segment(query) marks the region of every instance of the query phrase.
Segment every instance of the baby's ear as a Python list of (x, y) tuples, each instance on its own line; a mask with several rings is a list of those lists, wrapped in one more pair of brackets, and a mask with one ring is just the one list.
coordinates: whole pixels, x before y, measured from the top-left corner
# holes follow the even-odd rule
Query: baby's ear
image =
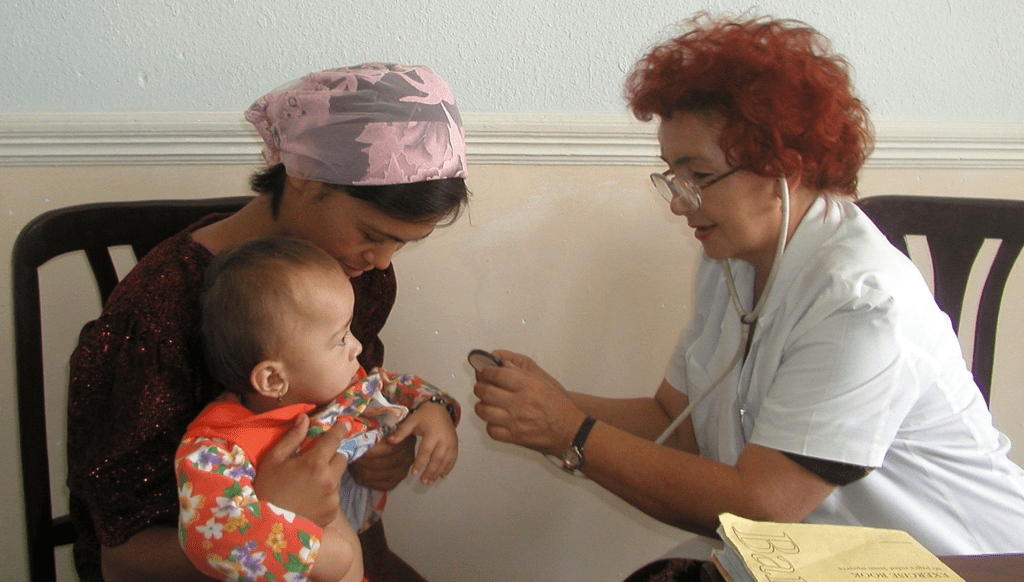
[(251, 383), (255, 391), (260, 395), (276, 399), (283, 397), (288, 392), (288, 384), (283, 364), (282, 362), (275, 360), (263, 360), (253, 368), (250, 378)]

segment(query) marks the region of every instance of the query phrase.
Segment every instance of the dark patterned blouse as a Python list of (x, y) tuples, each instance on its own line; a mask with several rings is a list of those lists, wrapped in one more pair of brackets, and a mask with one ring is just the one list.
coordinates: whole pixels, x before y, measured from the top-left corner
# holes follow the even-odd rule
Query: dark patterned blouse
[[(99, 545), (117, 546), (150, 525), (176, 526), (179, 505), (173, 465), (175, 451), (189, 423), (221, 390), (206, 370), (200, 339), (200, 294), (204, 274), (213, 257), (207, 247), (193, 241), (190, 233), (227, 215), (210, 216), (157, 246), (141, 260), (112, 293), (100, 317), (85, 326), (70, 362), (67, 455), (72, 517), (79, 535), (75, 548), (75, 564), (83, 581), (100, 580)], [(369, 271), (352, 280), (356, 298), (352, 331), (364, 346), (359, 361), (367, 369), (382, 365), (384, 349), (378, 335), (392, 308), (396, 293), (396, 281), (392, 267)]]

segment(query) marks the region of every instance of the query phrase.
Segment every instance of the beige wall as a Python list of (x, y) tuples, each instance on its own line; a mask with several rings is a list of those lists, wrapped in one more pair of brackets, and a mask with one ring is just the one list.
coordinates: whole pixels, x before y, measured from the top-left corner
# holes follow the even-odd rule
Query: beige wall
[[(585, 481), (568, 477), (531, 453), (489, 441), (474, 414), (471, 373), (464, 356), (470, 348), (510, 348), (531, 354), (569, 388), (604, 395), (650, 395), (660, 378), (669, 352), (691, 308), (691, 273), (699, 248), (683, 222), (672, 216), (647, 187), (648, 167), (618, 167), (474, 165), (469, 183), (475, 194), (470, 209), (458, 223), (401, 252), (395, 259), (400, 284), (398, 303), (384, 335), (389, 370), (415, 372), (450, 390), (465, 406), (459, 465), (448, 479), (430, 488), (405, 483), (393, 495), (386, 520), (393, 547), (433, 580), (617, 580), (685, 538), (684, 534), (655, 522)], [(0, 251), (7, 258), (17, 232), (33, 217), (48, 209), (85, 202), (141, 198), (208, 197), (243, 193), (248, 167), (204, 165), (187, 167), (0, 167)], [(46, 322), (52, 448), (62, 449), (63, 390), (67, 358), (80, 325), (99, 312), (94, 293), (67, 285), (83, 267), (61, 259), (43, 270)], [(862, 177), (862, 196), (885, 193), (1024, 198), (1024, 170), (910, 170), (868, 169)], [(1024, 415), (1018, 406), (1024, 362), (1020, 356), (1024, 281), (1018, 266), (1005, 299), (992, 404), (997, 426), (1019, 443), (1024, 442)], [(24, 556), (10, 332), (10, 296), (3, 294), (0, 304), (0, 439), (7, 451), (0, 474), (0, 491), (15, 509), (0, 539), (5, 556)], [(6, 579), (25, 579), (25, 564), (8, 561)], [(10, 281), (9, 262), (3, 260), (0, 275)], [(61, 484), (64, 474), (58, 462), (54, 478)], [(1024, 461), (1024, 448), (1012, 452), (1018, 462)]]

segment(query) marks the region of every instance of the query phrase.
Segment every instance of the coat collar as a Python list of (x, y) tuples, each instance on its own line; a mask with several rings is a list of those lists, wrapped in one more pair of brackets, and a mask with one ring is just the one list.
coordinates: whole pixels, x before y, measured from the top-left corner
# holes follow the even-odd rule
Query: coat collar
[[(813, 201), (788, 242), (782, 257), (780, 266), (772, 288), (768, 290), (769, 295), (758, 319), (763, 323), (767, 323), (782, 304), (801, 271), (805, 269), (819, 250), (836, 231), (844, 213), (848, 212), (844, 204), (830, 196), (824, 195), (818, 197)], [(729, 264), (733, 272), (741, 304), (749, 311), (753, 308), (753, 292), (754, 270), (750, 264), (742, 261), (730, 259)]]

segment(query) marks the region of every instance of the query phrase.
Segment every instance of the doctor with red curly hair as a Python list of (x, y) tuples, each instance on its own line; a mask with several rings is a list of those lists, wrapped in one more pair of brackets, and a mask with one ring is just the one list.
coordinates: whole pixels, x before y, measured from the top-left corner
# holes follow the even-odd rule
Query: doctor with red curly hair
[(848, 64), (821, 34), (802, 22), (764, 18), (729, 20), (702, 14), (691, 20), (687, 32), (652, 49), (635, 66), (625, 86), (629, 105), (640, 120), (658, 118), (661, 155), (667, 169), (650, 177), (675, 214), (686, 221), (703, 248), (695, 283), (695, 309), (653, 397), (612, 399), (568, 391), (524, 355), (501, 350), (495, 352), (504, 365), (477, 372), (477, 411), (492, 438), (560, 458), (563, 469), (579, 472), (657, 520), (712, 538), (722, 512), (759, 520), (845, 524), (903, 529), (936, 554), (977, 554), (1024, 551), (1024, 471), (1008, 459), (1009, 441), (997, 429), (964, 360), (955, 333), (914, 264), (893, 247), (854, 203), (859, 170), (873, 146), (867, 110), (853, 92)]

